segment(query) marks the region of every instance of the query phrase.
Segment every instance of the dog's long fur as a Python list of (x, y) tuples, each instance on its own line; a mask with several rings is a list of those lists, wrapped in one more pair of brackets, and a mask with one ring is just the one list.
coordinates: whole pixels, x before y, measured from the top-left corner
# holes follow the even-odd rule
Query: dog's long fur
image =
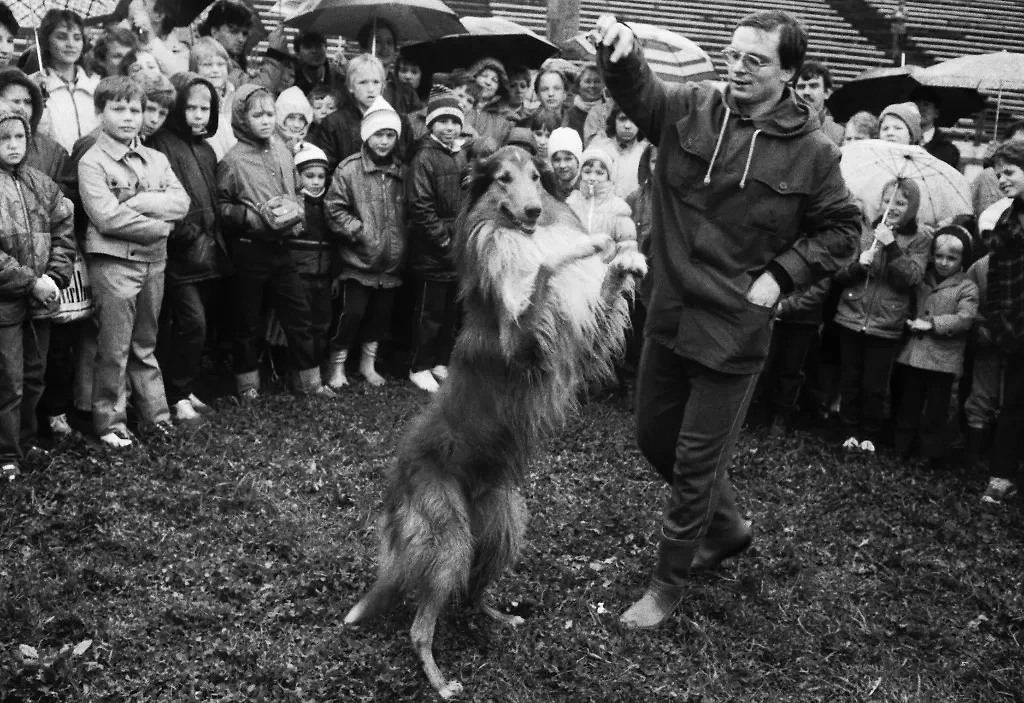
[(591, 381), (613, 377), (613, 359), (621, 351), (628, 322), (627, 299), (637, 278), (646, 273), (646, 264), (633, 245), (601, 258), (611, 240), (589, 237), (572, 211), (542, 191), (536, 167), (524, 150), (508, 146), (477, 166), (473, 174), (468, 201), (457, 226), (456, 257), (465, 319), (449, 365), (449, 376), (430, 404), (408, 429), (397, 453), (379, 525), (381, 544), (378, 578), (371, 590), (345, 617), (351, 625), (389, 609), (403, 593), (418, 602), (418, 610), (411, 631), (412, 643), (432, 684), (445, 699), (462, 691), (459, 682), (446, 682), (434, 661), (431, 643), (437, 618), (452, 595), (466, 597), (489, 615), (512, 626), (523, 622), (483, 604), (484, 589), (515, 561), (525, 534), (526, 510), (520, 491), (529, 460), (545, 436), (563, 425), (576, 406), (577, 391)]

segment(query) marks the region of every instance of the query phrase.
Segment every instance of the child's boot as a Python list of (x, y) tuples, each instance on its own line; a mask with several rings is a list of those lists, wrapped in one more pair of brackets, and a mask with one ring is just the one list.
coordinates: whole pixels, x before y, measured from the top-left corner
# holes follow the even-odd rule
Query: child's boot
[(349, 384), (345, 372), (345, 365), (347, 360), (348, 350), (346, 349), (331, 353), (328, 364), (328, 371), (326, 383), (331, 389), (337, 390)]
[(369, 342), (362, 344), (359, 371), (369, 383), (374, 386), (381, 386), (385, 384), (385, 378), (375, 371), (375, 362), (378, 346), (378, 342)]

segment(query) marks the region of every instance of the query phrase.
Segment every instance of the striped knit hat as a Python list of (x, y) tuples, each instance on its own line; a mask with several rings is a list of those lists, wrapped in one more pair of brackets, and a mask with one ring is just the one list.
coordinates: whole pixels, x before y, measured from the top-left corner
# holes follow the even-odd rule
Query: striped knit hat
[(465, 118), (464, 114), (460, 108), (458, 100), (450, 89), (444, 86), (435, 85), (431, 89), (427, 106), (426, 124), (429, 129), (433, 121), (443, 116), (451, 116), (458, 120), (460, 124), (464, 124)]

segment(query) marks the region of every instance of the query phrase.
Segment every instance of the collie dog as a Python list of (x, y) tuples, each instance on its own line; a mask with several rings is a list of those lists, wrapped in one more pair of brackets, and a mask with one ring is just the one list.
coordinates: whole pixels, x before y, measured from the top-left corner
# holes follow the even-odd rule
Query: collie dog
[(614, 243), (608, 236), (588, 236), (573, 211), (544, 192), (537, 166), (525, 150), (507, 146), (475, 166), (454, 244), (464, 318), (445, 380), (427, 408), (412, 423), (398, 449), (379, 522), (380, 546), (378, 577), (370, 591), (348, 612), (344, 623), (352, 625), (388, 610), (404, 594), (419, 605), (411, 630), (412, 645), (430, 682), (445, 700), (461, 692), (461, 683), (444, 679), (434, 659), (432, 645), (437, 618), (453, 596), (466, 598), (490, 617), (514, 627), (523, 619), (497, 611), (482, 600), (487, 586), (513, 564), (523, 542), (527, 516), (521, 489), (529, 461), (545, 437), (562, 426), (577, 407), (577, 393), (591, 382), (614, 378), (613, 362), (622, 349), (628, 321), (628, 297), (647, 266), (634, 241)]

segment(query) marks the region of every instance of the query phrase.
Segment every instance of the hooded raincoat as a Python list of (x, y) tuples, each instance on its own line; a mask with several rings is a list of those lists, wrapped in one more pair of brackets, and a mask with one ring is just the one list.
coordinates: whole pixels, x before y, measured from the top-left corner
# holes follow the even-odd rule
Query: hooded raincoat
[(658, 81), (638, 51), (612, 65), (599, 55), (609, 93), (660, 151), (654, 182), (651, 245), (651, 272), (653, 288), (645, 334), (678, 354), (719, 372), (750, 375), (759, 371), (769, 350), (773, 309), (749, 303), (745, 295), (759, 275), (769, 271), (785, 294), (833, 273), (854, 248), (860, 229), (860, 216), (839, 171), (840, 152), (820, 130), (817, 118), (787, 89), (772, 111), (753, 119), (744, 116), (727, 87), (724, 92), (710, 82), (668, 84)]
[(0, 69), (0, 96), (12, 85), (22, 86), (28, 91), (31, 101), (31, 114), (29, 118), (30, 132), (28, 136), (28, 148), (24, 164), (42, 172), (55, 181), (59, 179), (68, 162), (69, 154), (67, 150), (49, 136), (38, 131), (40, 121), (43, 115), (44, 107), (43, 95), (38, 85), (20, 70), (13, 68)]

